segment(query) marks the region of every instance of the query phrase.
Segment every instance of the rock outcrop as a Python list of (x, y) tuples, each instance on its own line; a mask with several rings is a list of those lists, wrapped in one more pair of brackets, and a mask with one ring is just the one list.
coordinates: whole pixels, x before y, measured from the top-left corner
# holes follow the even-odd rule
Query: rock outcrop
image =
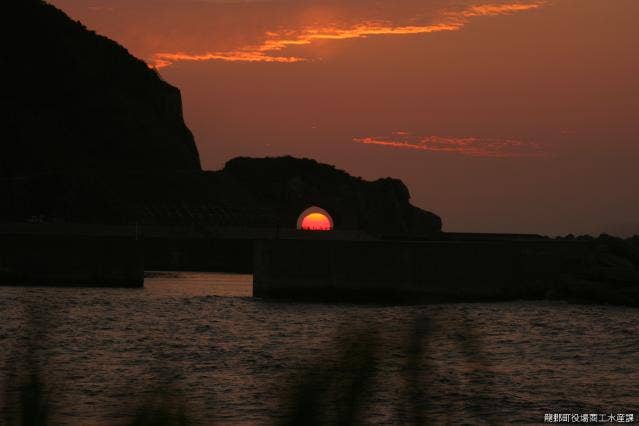
[(558, 282), (551, 297), (566, 300), (593, 302), (635, 306), (639, 306), (639, 236), (624, 239), (603, 234), (595, 238), (591, 236), (577, 236), (570, 235), (557, 239), (561, 241), (577, 241), (591, 246), (587, 256), (570, 267), (571, 271)]
[(63, 171), (90, 170), (200, 170), (199, 158), (192, 134), (183, 122), (180, 90), (165, 82), (142, 61), (130, 55), (127, 50), (108, 38), (95, 34), (54, 7), (39, 0), (12, 0), (3, 5), (2, 29), (3, 47), (0, 57), (4, 86), (0, 99), (2, 111), (2, 152), (0, 156), (0, 177), (11, 177)]
[(410, 196), (408, 188), (400, 180), (389, 178), (379, 179), (371, 182), (351, 175), (330, 165), (320, 163), (311, 159), (299, 159), (291, 157), (265, 158), (249, 158), (241, 157), (228, 161), (221, 173), (230, 175), (249, 191), (260, 206), (268, 206), (276, 210), (279, 221), (284, 225), (295, 224), (299, 214), (309, 206), (316, 205), (326, 209), (331, 215), (337, 228), (348, 229), (360, 229), (376, 235), (425, 235), (441, 231), (442, 221), (437, 215), (420, 209), (410, 204)]

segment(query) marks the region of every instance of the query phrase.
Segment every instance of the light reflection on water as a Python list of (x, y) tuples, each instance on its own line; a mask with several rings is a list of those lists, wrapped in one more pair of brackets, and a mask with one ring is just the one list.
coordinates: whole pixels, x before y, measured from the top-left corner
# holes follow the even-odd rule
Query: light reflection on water
[[(0, 288), (0, 357), (3, 385), (8, 371), (17, 364), (15, 348), (25, 345), (27, 308), (31, 308), (48, 323), (46, 333), (39, 340), (47, 383), (53, 387), (52, 404), (64, 424), (123, 424), (139, 402), (160, 390), (183, 399), (189, 413), (204, 425), (214, 420), (224, 423), (269, 424), (286, 413), (292, 386), (314, 366), (331, 366), (339, 373), (340, 346), (335, 342), (353, 330), (374, 330), (379, 340), (376, 348), (379, 360), (366, 402), (366, 418), (373, 423), (405, 423), (411, 416), (405, 407), (407, 376), (417, 377), (424, 388), (422, 406), (430, 423), (456, 422), (462, 418), (471, 423), (486, 421), (508, 423), (516, 421), (543, 422), (543, 413), (635, 413), (639, 405), (639, 310), (624, 307), (584, 306), (550, 302), (527, 302), (435, 305), (431, 306), (370, 306), (268, 302), (251, 298), (251, 275), (186, 273), (151, 273), (141, 289)], [(420, 343), (422, 350), (417, 371), (407, 371), (409, 339), (418, 318), (428, 318), (430, 332)]]

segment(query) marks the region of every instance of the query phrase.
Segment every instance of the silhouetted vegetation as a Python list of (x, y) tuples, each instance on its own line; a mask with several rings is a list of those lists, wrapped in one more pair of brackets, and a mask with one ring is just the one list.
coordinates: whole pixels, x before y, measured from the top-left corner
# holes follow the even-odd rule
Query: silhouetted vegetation
[[(370, 418), (368, 410), (375, 392), (375, 381), (380, 372), (380, 359), (385, 355), (379, 352), (382, 336), (371, 327), (357, 331), (342, 331), (337, 333), (336, 346), (337, 359), (319, 359), (293, 375), (292, 382), (297, 383), (281, 396), (281, 405), (286, 410), (273, 419), (273, 423), (283, 425), (313, 425), (328, 424), (351, 425), (367, 424)], [(53, 369), (42, 356), (48, 329), (46, 314), (38, 316), (29, 311), (29, 325), (25, 329), (27, 346), (15, 348), (19, 353), (12, 360), (20, 359), (24, 362), (14, 362), (4, 389), (4, 422), (9, 426), (16, 426), (57, 424), (64, 418), (49, 402), (64, 393), (64, 383), (51, 383), (53, 377), (43, 372)], [(429, 415), (432, 393), (433, 367), (428, 360), (429, 340), (436, 325), (428, 317), (417, 317), (404, 340), (403, 390), (399, 406), (395, 407), (404, 424), (427, 425), (432, 423)], [(146, 390), (141, 398), (139, 389), (126, 392), (133, 400), (123, 403), (130, 414), (121, 424), (135, 426), (185, 426), (198, 423), (196, 413), (190, 412), (185, 402), (186, 396), (179, 390), (179, 386), (167, 379), (164, 386), (152, 391)], [(456, 333), (460, 347), (471, 371), (485, 367), (481, 352), (481, 343), (472, 330), (472, 323), (466, 319), (454, 330), (448, 330)], [(492, 390), (486, 383), (472, 382), (473, 392), (480, 399), (485, 397), (486, 404), (470, 407), (485, 419), (492, 405), (489, 396)], [(167, 377), (172, 376), (170, 366), (159, 369), (166, 372)], [(213, 420), (207, 419), (209, 425)]]
[[(339, 342), (340, 362), (333, 367), (325, 360), (309, 367), (301, 377), (300, 385), (283, 398), (293, 409), (280, 421), (281, 425), (311, 425), (328, 424), (351, 425), (370, 424), (369, 409), (374, 403), (371, 398), (375, 391), (374, 386), (376, 375), (380, 373), (379, 362), (383, 355), (378, 350), (381, 337), (373, 330), (349, 334)], [(429, 361), (430, 341), (438, 324), (428, 317), (417, 316), (404, 339), (404, 365), (401, 370), (403, 387), (399, 404), (394, 408), (402, 424), (427, 425), (435, 423), (432, 412), (436, 396), (434, 388), (435, 368)], [(469, 413), (488, 424), (493, 423), (495, 402), (492, 396), (495, 390), (485, 378), (477, 378), (475, 373), (486, 368), (486, 361), (482, 354), (482, 344), (470, 320), (462, 312), (462, 320), (456, 329), (446, 331), (456, 333), (460, 351), (463, 355), (469, 372), (469, 394), (473, 395), (474, 403), (468, 405)]]
[(24, 328), (23, 345), (16, 345), (8, 360), (8, 364), (14, 367), (6, 373), (3, 403), (5, 424), (9, 426), (19, 425), (26, 426), (45, 425), (50, 424), (55, 414), (49, 403), (49, 397), (47, 393), (47, 387), (43, 380), (42, 371), (46, 364), (43, 353), (48, 333), (48, 318), (46, 310), (38, 312), (32, 307), (28, 307), (26, 323)]
[(346, 338), (338, 342), (340, 355), (337, 365), (327, 365), (324, 361), (318, 365), (314, 365), (306, 370), (302, 377), (297, 377), (298, 386), (293, 388), (291, 394), (282, 396), (284, 400), (290, 401), (291, 411), (281, 421), (281, 425), (304, 425), (333, 424), (354, 425), (359, 423), (367, 394), (371, 392), (371, 382), (378, 364), (377, 356), (378, 338), (373, 331), (368, 330), (357, 333), (349, 333)]
[(187, 426), (193, 423), (180, 396), (170, 393), (166, 390), (158, 390), (151, 396), (150, 400), (143, 403), (135, 409), (135, 413), (132, 419), (128, 424), (130, 426)]
[[(47, 341), (50, 325), (50, 319), (48, 309), (40, 307), (37, 311), (33, 306), (26, 306), (26, 322), (23, 336), (19, 336), (18, 342), (23, 341), (24, 345), (16, 344), (7, 361), (11, 369), (6, 368), (5, 386), (2, 393), (3, 423), (9, 426), (44, 426), (52, 424), (59, 424), (61, 416), (51, 404), (51, 400), (64, 392), (64, 378), (57, 383), (49, 373), (56, 370), (46, 358)], [(166, 378), (165, 386), (152, 392), (131, 404), (131, 418), (123, 424), (133, 426), (187, 426), (192, 424), (180, 391)], [(160, 370), (170, 377), (171, 368), (164, 366)], [(133, 395), (140, 393), (130, 388), (128, 394)]]

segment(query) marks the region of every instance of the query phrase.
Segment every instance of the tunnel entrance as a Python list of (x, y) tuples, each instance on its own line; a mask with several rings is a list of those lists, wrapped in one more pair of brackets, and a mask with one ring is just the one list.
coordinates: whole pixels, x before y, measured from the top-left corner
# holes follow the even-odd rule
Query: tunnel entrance
[(318, 231), (329, 231), (333, 229), (334, 224), (331, 215), (325, 210), (316, 206), (312, 206), (301, 213), (297, 221), (297, 230)]

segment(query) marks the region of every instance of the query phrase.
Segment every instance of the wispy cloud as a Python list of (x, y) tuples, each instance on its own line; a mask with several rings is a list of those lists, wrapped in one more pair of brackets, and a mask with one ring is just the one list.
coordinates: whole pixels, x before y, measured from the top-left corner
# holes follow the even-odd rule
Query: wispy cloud
[(210, 61), (215, 60), (237, 62), (273, 62), (290, 63), (307, 61), (313, 58), (282, 55), (281, 52), (288, 48), (310, 45), (315, 42), (325, 40), (345, 40), (363, 38), (374, 36), (390, 36), (417, 35), (448, 31), (459, 31), (473, 18), (485, 16), (507, 15), (539, 8), (544, 5), (546, 1), (530, 1), (506, 4), (485, 4), (470, 6), (460, 10), (443, 12), (438, 22), (421, 25), (398, 25), (386, 22), (368, 21), (348, 26), (313, 26), (294, 29), (265, 32), (263, 40), (253, 44), (241, 46), (233, 49), (201, 53), (177, 52), (164, 52), (154, 54), (151, 60), (151, 66), (162, 68), (181, 61)]
[(389, 137), (356, 137), (352, 141), (367, 145), (375, 145), (392, 148), (456, 154), (477, 157), (492, 157), (501, 158), (524, 157), (540, 157), (548, 155), (542, 144), (513, 138), (492, 138), (474, 137), (416, 136), (404, 131), (396, 131)]
[(461, 12), (461, 15), (467, 18), (482, 16), (504, 15), (516, 13), (538, 8), (546, 3), (542, 1), (527, 3), (499, 4), (487, 4), (472, 6), (467, 8)]

